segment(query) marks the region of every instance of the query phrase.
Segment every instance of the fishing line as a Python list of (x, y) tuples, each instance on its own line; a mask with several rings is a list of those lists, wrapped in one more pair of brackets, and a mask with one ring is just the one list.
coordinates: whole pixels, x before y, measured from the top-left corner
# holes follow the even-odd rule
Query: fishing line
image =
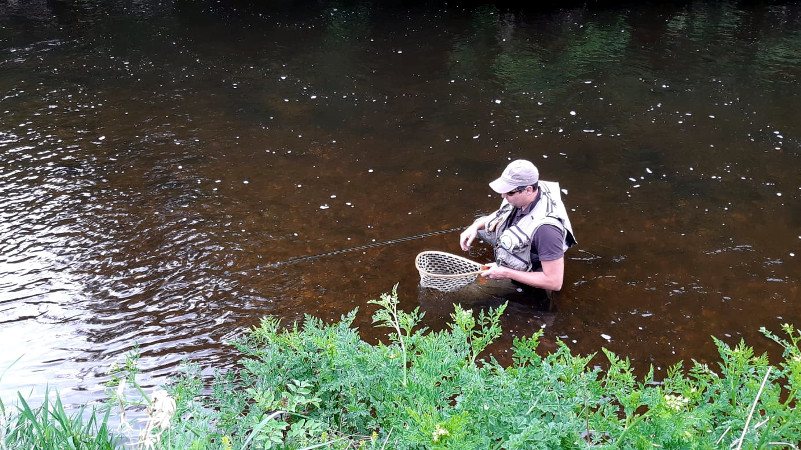
[(368, 249), (403, 242), (419, 239), (436, 235), (444, 234), (464, 229), (462, 227), (458, 227), (448, 229), (425, 233), (384, 241), (343, 249), (312, 255), (292, 258), (287, 260), (257, 267), (242, 271), (244, 272), (266, 268), (274, 268), (282, 266), (315, 259), (323, 257), (336, 255), (349, 252)]

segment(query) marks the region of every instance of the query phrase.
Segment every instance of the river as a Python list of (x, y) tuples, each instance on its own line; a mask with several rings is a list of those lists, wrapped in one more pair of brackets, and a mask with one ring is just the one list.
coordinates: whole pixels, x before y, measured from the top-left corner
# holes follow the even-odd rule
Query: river
[[(371, 327), (372, 300), (397, 285), (403, 309), (425, 311), (424, 326), (442, 328), (457, 301), (475, 310), (510, 302), (492, 356), (507, 362), (512, 339), (544, 329), (542, 352), (553, 350), (560, 339), (578, 354), (600, 353), (603, 347), (628, 358), (642, 372), (652, 364), (659, 374), (680, 361), (716, 362), (714, 336), (732, 345), (741, 341), (776, 356), (781, 350), (760, 335), (760, 326), (778, 332), (782, 323), (800, 324), (801, 194), (801, 5), (794, 3), (687, 2), (533, 10), (501, 5), (327, 1), (314, 3), (134, 1), (62, 2), (0, 2), (0, 340), (7, 347), (0, 355), (0, 395), (7, 400), (17, 391), (37, 398), (47, 385), (58, 388), (68, 404), (101, 399), (109, 367), (138, 345), (145, 387), (164, 382), (185, 359), (199, 362), (207, 376), (237, 360), (227, 341), (272, 314), (289, 323), (310, 314), (331, 322), (358, 306), (356, 325), (366, 340), (380, 339), (385, 330)], [(543, 180), (559, 181), (579, 243), (566, 254), (565, 284), (553, 306), (531, 301), (502, 286), (478, 283), (451, 295), (421, 289), (413, 257), (424, 249), (459, 253), (458, 231), (429, 234), (461, 227), (498, 207), (500, 199), (487, 186), (511, 159), (528, 158), (538, 166)], [(487, 247), (476, 246), (467, 256), (483, 263), (492, 259)]]

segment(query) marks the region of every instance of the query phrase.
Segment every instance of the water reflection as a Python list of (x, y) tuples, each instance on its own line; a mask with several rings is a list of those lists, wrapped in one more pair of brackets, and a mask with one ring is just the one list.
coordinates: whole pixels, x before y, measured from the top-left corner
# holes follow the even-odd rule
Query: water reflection
[[(147, 384), (162, 381), (184, 357), (200, 360), (205, 367), (229, 364), (234, 357), (223, 341), (273, 313), (289, 322), (309, 313), (331, 321), (358, 306), (357, 325), (365, 339), (378, 339), (366, 301), (398, 285), (403, 308), (424, 310), (429, 328), (445, 327), (455, 301), (475, 310), (510, 302), (502, 323), (507, 332), (491, 352), (503, 361), (513, 338), (544, 328), (543, 349), (565, 340), (578, 353), (595, 353), (603, 346), (661, 370), (681, 360), (715, 358), (710, 335), (769, 348), (756, 329), (797, 321), (799, 213), (797, 82), (800, 10), (792, 6), (742, 8), (729, 3), (600, 10), (510, 11), (500, 7), (388, 6), (331, 3), (318, 10), (216, 4), (202, 9), (168, 2), (42, 3), (27, 9), (9, 1), (0, 6), (2, 121), (0, 128), (0, 338), (12, 346), (0, 359), (2, 369), (21, 358), (3, 378), (1, 393), (46, 383), (71, 389), (66, 400), (98, 399), (108, 365), (138, 343)], [(441, 234), (281, 265), (277, 262), (462, 226), (498, 204), (486, 185), (512, 157), (534, 159), (546, 179), (560, 180), (581, 245), (568, 253), (566, 281), (555, 308), (521, 298), (513, 288), (478, 284), (448, 297), (420, 289), (412, 260), (420, 250), (458, 251), (457, 234)], [(476, 247), (470, 258), (489, 261), (490, 250)]]

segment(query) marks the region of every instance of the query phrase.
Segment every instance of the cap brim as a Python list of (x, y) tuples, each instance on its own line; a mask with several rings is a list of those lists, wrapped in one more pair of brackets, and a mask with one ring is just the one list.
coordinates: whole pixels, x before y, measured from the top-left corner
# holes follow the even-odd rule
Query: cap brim
[(500, 177), (489, 184), (492, 190), (500, 194), (506, 193), (510, 192), (519, 186), (512, 185), (504, 181)]

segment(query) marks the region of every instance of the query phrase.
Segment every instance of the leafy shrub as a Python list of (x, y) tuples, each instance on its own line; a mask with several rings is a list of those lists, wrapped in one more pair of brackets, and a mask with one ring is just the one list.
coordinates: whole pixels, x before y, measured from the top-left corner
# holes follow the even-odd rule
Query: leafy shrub
[[(609, 363), (606, 371), (589, 364), (595, 355), (575, 356), (562, 341), (553, 353), (542, 357), (536, 352), (542, 332), (514, 339), (512, 366), (481, 358), (484, 350), (502, 333), (498, 322), (507, 305), (474, 313), (455, 304), (448, 329), (433, 332), (419, 326), (422, 316), (418, 309), (406, 313), (398, 309), (397, 290), (370, 302), (380, 307), (373, 317), (374, 325), (389, 328), (386, 341), (371, 345), (362, 340), (352, 324), (359, 310), (354, 310), (332, 325), (310, 316), (285, 328), (277, 318), (268, 317), (233, 344), (243, 355), (239, 368), (218, 373), (209, 391), (205, 391), (197, 364), (189, 364), (165, 389), (149, 396), (135, 383), (137, 354), (129, 355), (124, 366), (116, 369), (110, 405), (119, 407), (123, 424), (127, 424), (125, 409), (135, 404), (145, 408), (147, 423), (140, 431), (129, 426), (129, 444), (140, 448), (301, 449), (325, 448), (420, 449), (502, 449), (663, 448), (686, 449), (796, 447), (801, 440), (801, 413), (795, 411), (801, 378), (801, 334), (789, 325), (782, 326), (786, 339), (762, 329), (762, 333), (784, 348), (781, 364), (771, 367), (766, 356), (758, 356), (742, 342), (733, 348), (715, 339), (721, 360), (715, 368), (694, 361), (686, 371), (681, 363), (670, 368), (665, 379), (656, 381), (652, 370), (639, 380), (628, 361), (603, 348)], [(136, 386), (140, 401), (130, 401), (125, 386)], [(14, 437), (5, 430), (4, 441), (14, 443)]]
[(179, 417), (170, 433), (178, 433), (203, 414), (209, 430), (201, 435), (205, 443), (236, 448), (391, 448), (395, 449), (482, 448), (515, 449), (634, 448), (743, 448), (794, 447), (801, 439), (801, 414), (794, 409), (801, 378), (800, 334), (787, 324), (784, 329), (789, 341), (762, 330), (784, 348), (784, 361), (777, 367), (770, 366), (766, 356), (757, 356), (743, 343), (733, 348), (715, 339), (722, 360), (715, 369), (694, 361), (686, 372), (680, 363), (669, 369), (667, 379), (656, 381), (652, 371), (639, 381), (629, 361), (603, 349), (610, 366), (605, 372), (588, 364), (595, 355), (575, 356), (562, 341), (553, 353), (541, 357), (536, 351), (542, 332), (513, 341), (513, 364), (509, 367), (480, 357), (488, 345), (500, 335), (499, 319), (506, 305), (475, 314), (456, 305), (447, 330), (432, 331), (419, 327), (422, 313), (400, 311), (395, 290), (370, 303), (380, 306), (373, 318), (375, 326), (389, 328), (386, 341), (371, 345), (362, 340), (353, 325), (357, 309), (330, 325), (308, 315), (304, 321), (284, 328), (278, 319), (269, 317), (233, 344), (244, 356), (241, 370), (218, 375), (212, 396), (186, 413), (190, 420)]

